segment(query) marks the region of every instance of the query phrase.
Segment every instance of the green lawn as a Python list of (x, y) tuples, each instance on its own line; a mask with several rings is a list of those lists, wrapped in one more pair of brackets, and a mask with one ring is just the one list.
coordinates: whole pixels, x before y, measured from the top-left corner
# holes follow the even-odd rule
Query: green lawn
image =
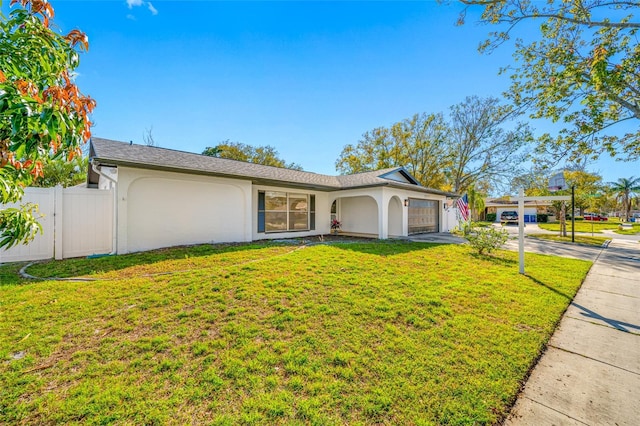
[[(580, 221), (575, 221), (575, 231), (577, 232), (592, 233), (590, 232), (598, 233), (602, 233), (603, 230), (614, 230), (614, 232), (622, 234), (631, 234), (640, 233), (640, 224), (633, 224), (632, 230), (619, 231), (618, 228), (621, 223), (611, 220), (613, 221), (602, 222)], [(538, 226), (542, 229), (552, 231), (560, 231), (560, 222), (555, 222), (553, 223), (538, 223)], [(571, 221), (567, 220), (566, 224), (568, 233), (571, 231)]]
[(517, 274), (517, 253), (499, 251), (495, 257), (475, 256), (468, 246), (373, 242), (302, 247), (263, 244), (223, 247), (209, 246), (89, 260), (64, 261), (30, 267), (27, 272), (40, 276), (89, 276), (97, 281), (24, 281), (15, 277), (18, 265), (0, 266), (0, 424), (422, 424), (492, 424), (504, 418), (527, 374), (587, 272), (590, 262), (527, 254), (527, 277)]
[[(582, 244), (592, 245), (597, 246), (602, 246), (609, 238), (597, 236), (591, 236), (575, 235), (574, 238), (575, 243)], [(566, 237), (558, 235), (550, 234), (529, 234), (528, 237), (536, 238), (568, 243), (572, 243), (571, 239), (572, 239), (570, 234)]]

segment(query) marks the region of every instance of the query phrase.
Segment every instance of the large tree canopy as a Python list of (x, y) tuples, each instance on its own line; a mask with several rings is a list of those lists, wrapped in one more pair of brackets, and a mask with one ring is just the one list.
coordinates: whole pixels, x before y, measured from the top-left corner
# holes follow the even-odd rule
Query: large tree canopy
[[(63, 36), (49, 27), (54, 14), (53, 7), (45, 0), (12, 0), (11, 5), (19, 5), (6, 17), (0, 14), (0, 204), (17, 203), (22, 197), (24, 187), (43, 175), (43, 159), (51, 157), (70, 160), (81, 154), (80, 148), (91, 136), (89, 115), (95, 106), (95, 101), (81, 93), (73, 81), (73, 71), (79, 64), (78, 50), (88, 50), (87, 36), (75, 29)], [(34, 216), (35, 206), (25, 205), (17, 208), (1, 208), (0, 213), (0, 248), (31, 240), (39, 228)]]
[(531, 131), (527, 125), (513, 122), (514, 117), (511, 108), (500, 104), (499, 100), (491, 97), (486, 98), (473, 97), (466, 97), (465, 101), (451, 107), (450, 136), (450, 151), (452, 158), (452, 163), (449, 174), (453, 190), (457, 192), (463, 191), (474, 183), (492, 180), (496, 182), (500, 180), (507, 181), (518, 172), (522, 164), (527, 158), (527, 154), (524, 148), (525, 144), (531, 141)]
[(434, 188), (442, 188), (446, 186), (446, 180), (445, 171), (450, 162), (450, 156), (448, 151), (447, 134), (448, 128), (441, 114), (426, 114), (422, 113), (394, 124), (389, 128), (380, 127), (364, 133), (361, 140), (355, 145), (346, 145), (336, 163), (336, 168), (340, 173), (349, 174), (386, 168), (403, 166), (424, 186)]
[(222, 142), (214, 147), (208, 147), (201, 153), (204, 155), (241, 161), (264, 165), (291, 169), (296, 170), (302, 170), (301, 166), (295, 163), (287, 163), (279, 157), (278, 151), (273, 147), (269, 145), (256, 147), (243, 143), (226, 140)]
[(496, 98), (467, 97), (463, 103), (452, 106), (450, 110), (450, 119), (447, 123), (442, 114), (417, 114), (388, 128), (380, 127), (364, 133), (357, 145), (346, 145), (336, 163), (336, 169), (342, 173), (354, 173), (391, 167), (404, 166), (423, 185), (431, 188), (463, 192), (476, 183), (485, 192), (500, 181), (508, 181), (517, 171), (526, 156), (523, 146), (531, 138), (528, 126), (512, 122), (510, 108), (502, 106)]
[[(481, 17), (482, 23), (498, 25), (499, 30), (490, 33), (490, 38), (480, 45), (480, 50), (489, 52), (517, 34), (514, 57), (517, 63), (501, 70), (511, 75), (512, 85), (506, 95), (516, 106), (529, 111), (532, 118), (545, 118), (561, 124), (562, 129), (555, 135), (547, 134), (540, 138), (540, 149), (556, 161), (562, 158), (574, 159), (585, 156), (596, 159), (603, 152), (622, 159), (634, 160), (640, 157), (640, 50), (637, 37), (640, 23), (634, 13), (639, 10), (640, 0), (459, 0), (468, 7), (484, 7)], [(527, 22), (539, 24), (539, 35), (533, 38), (524, 31), (519, 33), (519, 29), (530, 28)], [(466, 8), (460, 18), (460, 23), (464, 23)]]

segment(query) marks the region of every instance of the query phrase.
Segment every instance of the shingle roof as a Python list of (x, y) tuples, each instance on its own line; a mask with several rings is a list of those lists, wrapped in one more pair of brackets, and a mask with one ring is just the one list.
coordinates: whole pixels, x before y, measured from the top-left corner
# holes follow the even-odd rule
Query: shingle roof
[(111, 165), (132, 166), (153, 169), (184, 172), (237, 178), (250, 179), (255, 183), (287, 185), (287, 186), (311, 188), (328, 191), (364, 187), (388, 185), (423, 192), (453, 196), (454, 194), (427, 188), (413, 184), (399, 182), (379, 177), (391, 172), (405, 170), (400, 167), (342, 176), (333, 176), (251, 163), (214, 157), (170, 149), (133, 144), (93, 137), (91, 141), (91, 160), (102, 165)]

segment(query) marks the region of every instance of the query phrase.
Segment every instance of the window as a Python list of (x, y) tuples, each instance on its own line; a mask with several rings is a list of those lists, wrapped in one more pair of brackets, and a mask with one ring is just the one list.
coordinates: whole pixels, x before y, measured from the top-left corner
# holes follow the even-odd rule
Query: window
[(259, 191), (258, 196), (258, 232), (278, 232), (315, 230), (315, 196), (306, 194), (296, 193), (290, 193), (274, 191)]

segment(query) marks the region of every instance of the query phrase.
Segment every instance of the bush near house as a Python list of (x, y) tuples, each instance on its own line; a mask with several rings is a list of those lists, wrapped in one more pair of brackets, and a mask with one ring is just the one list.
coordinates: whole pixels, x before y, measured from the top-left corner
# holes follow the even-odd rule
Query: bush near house
[(265, 244), (193, 247), (94, 259), (80, 259), (34, 265), (26, 270), (34, 276), (84, 276), (97, 281), (25, 281), (15, 276), (21, 265), (0, 266), (0, 424), (499, 424), (504, 419), (523, 382), (588, 270), (590, 262), (527, 253), (527, 276), (518, 274), (516, 253), (501, 251), (492, 256), (478, 256), (467, 246), (390, 242), (304, 246)]
[(549, 215), (547, 214), (542, 213), (538, 213), (536, 216), (536, 221), (539, 223), (547, 223)]
[(486, 216), (486, 221), (489, 222), (495, 222), (497, 218), (497, 214), (495, 213), (487, 213)]

